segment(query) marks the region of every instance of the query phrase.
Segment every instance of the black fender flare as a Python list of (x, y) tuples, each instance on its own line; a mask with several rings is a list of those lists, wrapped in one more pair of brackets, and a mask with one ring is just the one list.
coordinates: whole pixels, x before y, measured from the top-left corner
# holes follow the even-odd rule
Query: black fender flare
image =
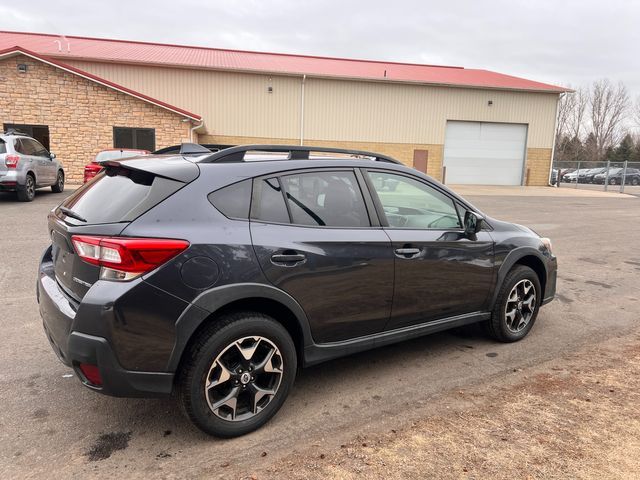
[(172, 372), (177, 370), (183, 353), (194, 332), (215, 312), (237, 300), (261, 298), (277, 302), (289, 309), (293, 314), (299, 325), (303, 340), (302, 350), (307, 346), (313, 344), (313, 340), (307, 316), (302, 308), (295, 299), (285, 292), (271, 285), (256, 283), (244, 283), (240, 284), (230, 284), (212, 288), (198, 295), (182, 313), (175, 324), (176, 337), (175, 342), (167, 367), (167, 371)]
[(533, 256), (539, 259), (543, 265), (545, 270), (545, 276), (546, 278), (547, 270), (546, 259), (542, 253), (536, 248), (529, 246), (523, 246), (514, 249), (509, 252), (503, 261), (498, 271), (496, 282), (490, 305), (490, 311), (493, 311), (498, 294), (507, 274), (519, 260), (527, 256)]

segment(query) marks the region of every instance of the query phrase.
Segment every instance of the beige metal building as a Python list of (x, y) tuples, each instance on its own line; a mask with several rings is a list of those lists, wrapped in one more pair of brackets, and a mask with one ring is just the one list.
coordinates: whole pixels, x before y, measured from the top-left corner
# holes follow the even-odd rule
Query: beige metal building
[[(67, 74), (85, 75), (89, 80), (132, 96), (182, 117), (191, 129), (177, 128), (173, 142), (178, 143), (190, 137), (199, 142), (226, 145), (246, 143), (269, 143), (341, 146), (376, 151), (391, 155), (440, 179), (446, 170), (446, 183), (547, 185), (552, 156), (558, 98), (566, 89), (487, 71), (462, 68), (235, 51), (122, 41), (8, 32), (0, 32), (0, 55), (17, 48), (32, 59), (44, 59), (69, 68)], [(124, 146), (114, 133), (113, 144), (91, 145), (91, 150)], [(0, 108), (0, 120), (6, 124), (22, 124), (19, 118), (8, 118)], [(46, 102), (44, 97), (42, 121), (47, 121)], [(54, 151), (55, 139), (50, 133), (51, 147)], [(157, 142), (153, 148), (168, 146)], [(91, 159), (71, 162), (78, 165)]]

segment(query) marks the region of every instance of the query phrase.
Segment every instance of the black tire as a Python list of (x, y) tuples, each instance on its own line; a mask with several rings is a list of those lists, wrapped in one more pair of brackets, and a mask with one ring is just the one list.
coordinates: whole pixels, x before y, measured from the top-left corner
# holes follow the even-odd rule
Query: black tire
[(31, 174), (27, 174), (24, 186), (17, 189), (17, 197), (19, 201), (26, 202), (30, 202), (34, 200), (35, 196), (35, 188), (36, 190), (35, 177)]
[(616, 185), (617, 182), (615, 178), (613, 178), (609, 180), (609, 184), (612, 185)]
[(62, 171), (58, 171), (56, 179), (56, 183), (51, 186), (51, 188), (52, 192), (57, 193), (62, 193), (64, 190), (64, 174)]
[(634, 177), (633, 179), (632, 177), (631, 183), (633, 186), (637, 186), (640, 182), (639, 179)]
[[(243, 435), (259, 428), (272, 418), (284, 403), (296, 376), (297, 364), (296, 350), (292, 339), (284, 327), (272, 318), (264, 314), (253, 312), (239, 312), (222, 316), (214, 321), (200, 333), (197, 339), (187, 350), (178, 373), (177, 395), (184, 414), (200, 429), (210, 435), (227, 438)], [(277, 347), (280, 355), (282, 372), (275, 393), (261, 410), (256, 413), (244, 413), (252, 416), (243, 420), (231, 420), (222, 418), (211, 409), (205, 393), (205, 389), (212, 366), (236, 341), (246, 337), (261, 337)], [(234, 376), (229, 381), (237, 385), (238, 371), (240, 366), (234, 369)]]
[[(537, 317), (542, 297), (542, 291), (539, 279), (537, 275), (531, 268), (521, 265), (516, 265), (507, 275), (501, 287), (493, 310), (491, 319), (485, 323), (488, 334), (495, 340), (506, 343), (518, 341), (524, 338), (529, 332), (533, 326)], [(507, 301), (514, 287), (524, 280), (529, 280), (535, 289), (535, 305), (531, 317), (525, 327), (516, 332), (509, 328), (506, 313)]]

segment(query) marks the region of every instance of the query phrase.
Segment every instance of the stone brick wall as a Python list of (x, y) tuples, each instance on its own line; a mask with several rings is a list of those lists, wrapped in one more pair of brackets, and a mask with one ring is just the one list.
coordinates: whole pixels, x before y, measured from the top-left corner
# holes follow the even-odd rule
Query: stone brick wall
[(548, 185), (552, 150), (549, 148), (529, 148), (527, 151), (526, 170), (528, 173), (528, 177), (526, 180), (526, 185), (531, 186), (544, 186)]
[[(50, 148), (64, 165), (68, 183), (82, 183), (84, 165), (92, 160), (98, 151), (113, 147), (113, 127), (155, 128), (156, 149), (188, 141), (190, 123), (182, 122), (183, 116), (146, 102), (25, 56), (20, 55), (0, 61), (0, 130), (4, 123), (48, 125), (50, 137)], [(28, 64), (27, 73), (21, 73), (17, 71), (17, 64)]]
[[(331, 147), (364, 150), (388, 155), (402, 162), (406, 165), (413, 167), (413, 160), (414, 150), (428, 150), (428, 159), (427, 174), (440, 181), (442, 174), (443, 145), (410, 144), (392, 143), (352, 142), (306, 139), (304, 144), (322, 147)], [(227, 136), (211, 135), (198, 135), (199, 142), (204, 143), (227, 145), (258, 144), (275, 144), (298, 145), (300, 139), (293, 139)]]

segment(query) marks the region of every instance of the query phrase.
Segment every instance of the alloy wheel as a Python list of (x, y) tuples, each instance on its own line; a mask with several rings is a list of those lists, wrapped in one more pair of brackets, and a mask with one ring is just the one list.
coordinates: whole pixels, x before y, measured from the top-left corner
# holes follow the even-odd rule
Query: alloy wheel
[(281, 353), (277, 346), (268, 339), (260, 336), (250, 336), (241, 338), (228, 345), (216, 358), (212, 364), (205, 379), (205, 397), (212, 412), (219, 418), (229, 421), (239, 421), (246, 420), (258, 414), (269, 404), (276, 394), (282, 380), (284, 367)]
[(514, 285), (507, 299), (505, 307), (505, 312), (506, 326), (510, 332), (517, 333), (523, 330), (529, 323), (535, 311), (536, 305), (536, 291), (535, 287), (531, 281), (527, 279), (523, 279)]
[(64, 177), (62, 173), (59, 173), (57, 179), (57, 183), (58, 189), (62, 190), (64, 183)]
[(34, 178), (29, 175), (27, 175), (25, 188), (28, 198), (33, 198), (35, 195), (35, 184), (33, 179)]

